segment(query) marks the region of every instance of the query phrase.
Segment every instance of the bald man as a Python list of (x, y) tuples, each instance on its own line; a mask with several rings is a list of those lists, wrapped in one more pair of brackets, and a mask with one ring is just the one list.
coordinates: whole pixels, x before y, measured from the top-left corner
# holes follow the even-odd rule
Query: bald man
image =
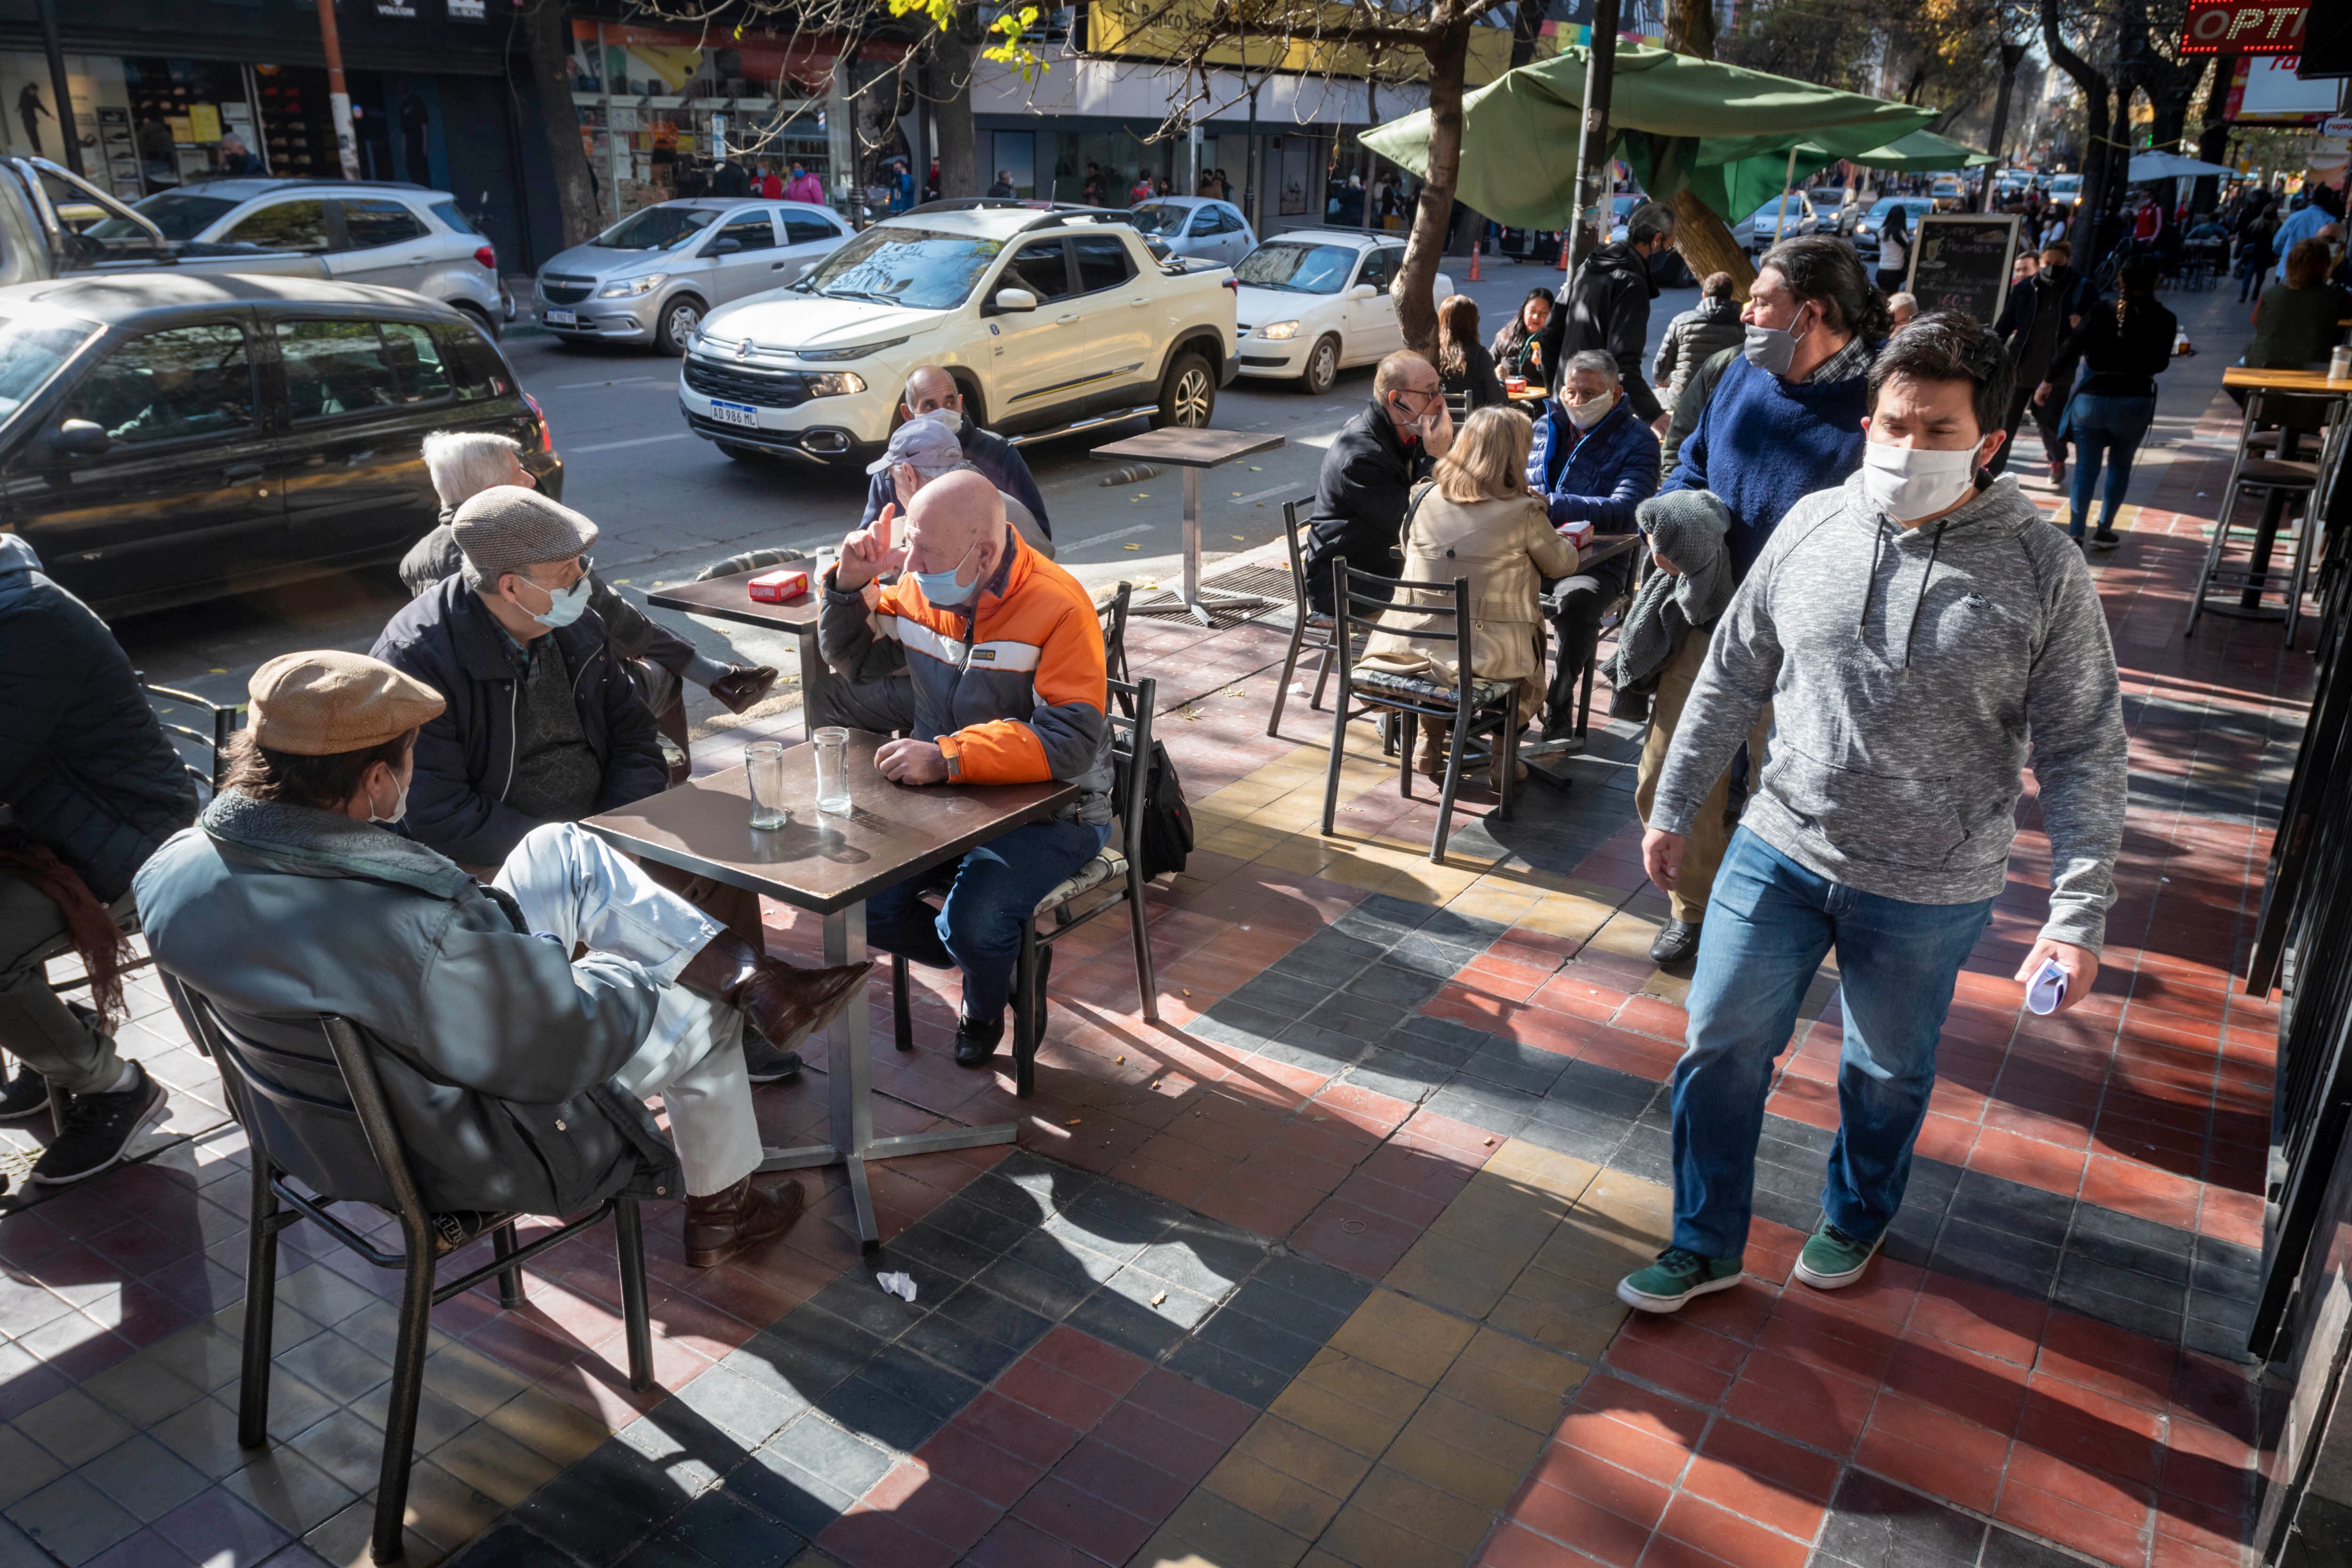
[[(1001, 494), (982, 473), (963, 468), (923, 486), (901, 520), (905, 545), (894, 548), (888, 529), (867, 526), (846, 536), (838, 563), (825, 575), (818, 639), (826, 662), (845, 679), (865, 685), (903, 671), (909, 679), (887, 684), (904, 695), (891, 727), (907, 731), (877, 752), (883, 775), (903, 787), (1066, 781), (1080, 786), (1080, 797), (1054, 818), (1013, 830), (945, 867), (870, 896), (866, 907), (867, 938), (875, 948), (928, 965), (961, 969), (964, 994), (954, 1054), (960, 1066), (987, 1067), (1002, 1040), (1024, 915), (1102, 849), (1110, 830), (1111, 762), (1103, 638), (1092, 599), (1068, 574), (1036, 553), (1008, 523)], [(919, 894), (938, 886), (940, 870), (952, 871), (944, 904), (936, 913)], [(866, 590), (892, 571), (899, 574), (870, 595)], [(1038, 986), (1044, 989), (1046, 949), (1039, 953)]]
[[(1024, 506), (1045, 538), (1051, 541), (1051, 528), (1041, 493), (1024, 458), (1009, 440), (980, 427), (965, 411), (961, 390), (950, 373), (939, 366), (922, 366), (908, 377), (902, 397), (901, 413), (907, 421), (931, 415), (953, 427), (963, 456), (1001, 491)], [(886, 507), (899, 500), (890, 471), (887, 468), (872, 477), (861, 523), (869, 526), (876, 522)]]
[(1439, 374), (1429, 360), (1411, 350), (1400, 350), (1385, 357), (1376, 369), (1371, 406), (1349, 420), (1327, 450), (1321, 463), (1314, 519), (1304, 552), (1312, 609), (1328, 616), (1333, 611), (1335, 563), (1344, 560), (1357, 570), (1393, 578), (1402, 567), (1401, 534), (1412, 485), (1429, 475), (1436, 459), (1449, 451), (1454, 432)]

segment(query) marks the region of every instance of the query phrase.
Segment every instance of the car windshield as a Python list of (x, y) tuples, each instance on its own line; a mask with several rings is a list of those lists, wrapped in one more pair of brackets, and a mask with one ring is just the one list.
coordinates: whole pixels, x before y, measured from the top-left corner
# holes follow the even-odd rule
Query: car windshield
[(1336, 294), (1344, 287), (1359, 253), (1346, 247), (1276, 241), (1260, 246), (1234, 268), (1234, 277), (1244, 284), (1315, 294)]
[[(133, 204), (131, 208), (155, 224), (167, 242), (190, 240), (241, 203), (234, 199), (164, 191)], [(121, 217), (110, 217), (85, 230), (91, 237), (100, 239), (146, 240), (149, 237), (136, 225)]]
[[(1791, 192), (1786, 198), (1786, 211), (1791, 218), (1802, 217), (1810, 209), (1803, 194)], [(1775, 219), (1781, 210), (1783, 198), (1776, 196), (1759, 206), (1752, 216), (1756, 219)]]
[(1146, 204), (1134, 208), (1127, 215), (1136, 230), (1146, 235), (1158, 234), (1171, 237), (1181, 237), (1193, 208), (1170, 204)]
[(68, 358), (100, 330), (97, 323), (56, 312), (44, 312), (0, 318), (0, 424), (11, 419), (50, 382)]
[(591, 243), (599, 247), (625, 250), (667, 250), (677, 248), (717, 219), (719, 213), (714, 209), (663, 205), (643, 209), (597, 236)]
[(926, 310), (950, 310), (962, 303), (1005, 246), (1003, 241), (895, 225), (884, 225), (870, 228), (830, 253), (794, 288), (831, 298), (862, 299)]

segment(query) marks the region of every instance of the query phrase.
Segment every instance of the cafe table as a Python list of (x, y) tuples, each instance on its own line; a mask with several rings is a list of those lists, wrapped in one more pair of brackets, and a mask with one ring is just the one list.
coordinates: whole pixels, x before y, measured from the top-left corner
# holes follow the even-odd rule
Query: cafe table
[[(2325, 418), (2326, 431), (2316, 466), (2318, 480), (2307, 507), (2306, 518), (2315, 520), (2325, 517), (2334, 482), (2340, 475), (2347, 433), (2347, 405), (2352, 404), (2352, 379), (2330, 379), (2324, 361), (2313, 368), (2255, 368), (2237, 364), (2224, 369), (2223, 386), (2242, 392), (2263, 391), (2321, 397), (2330, 400)], [(2265, 505), (2254, 539), (2247, 573), (2256, 585), (2246, 587), (2237, 605), (2206, 605), (2207, 613), (2268, 615), (2259, 605), (2283, 510), (2274, 491), (2272, 502)], [(2254, 428), (2254, 405), (2250, 399), (2242, 420), (2241, 439), (2223, 496), (2232, 496), (2238, 476), (2246, 462)], [(2285, 456), (2284, 437), (2281, 456)]]
[(751, 579), (779, 568), (762, 567), (719, 578), (683, 583), (648, 592), (646, 602), (652, 606), (791, 634), (797, 641), (804, 734), (813, 730), (811, 696), (824, 672), (816, 637), (822, 595), (816, 577), (821, 562), (806, 561), (788, 568), (808, 572), (810, 589), (796, 598), (774, 603), (751, 599), (748, 589)]
[(1182, 488), (1182, 606), (1203, 626), (1212, 626), (1213, 610), (1268, 608), (1275, 602), (1259, 596), (1200, 586), (1202, 548), (1201, 474), (1206, 469), (1285, 446), (1286, 438), (1280, 435), (1177, 427), (1171, 426), (1092, 449), (1089, 455), (1097, 458), (1159, 463), (1181, 468)]
[[(815, 746), (795, 746), (785, 751), (783, 796), (791, 818), (779, 830), (752, 829), (744, 769), (730, 769), (586, 820), (583, 826), (630, 853), (696, 873), (821, 916), (824, 963), (831, 966), (866, 959), (866, 902), (872, 895), (1060, 809), (1079, 796), (1076, 784), (1051, 781), (1023, 784), (901, 786), (884, 778), (875, 764), (876, 751), (888, 737), (850, 730), (848, 761), (853, 808), (844, 816), (815, 810)], [(828, 1138), (826, 1143), (767, 1150), (762, 1173), (839, 1164), (845, 1168), (861, 1239), (871, 1246), (879, 1237), (865, 1165), (869, 1161), (1014, 1142), (1018, 1123), (961, 1127), (877, 1139), (872, 1130), (868, 1004), (863, 995), (851, 1001), (831, 1026), (827, 1068)]]

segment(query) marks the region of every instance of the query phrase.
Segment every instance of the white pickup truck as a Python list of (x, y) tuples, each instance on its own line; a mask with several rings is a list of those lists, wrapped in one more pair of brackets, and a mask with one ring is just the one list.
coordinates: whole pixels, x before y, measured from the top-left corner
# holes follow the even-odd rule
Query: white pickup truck
[(1156, 426), (1205, 426), (1237, 367), (1234, 293), (1228, 267), (1158, 258), (1121, 214), (983, 199), (934, 203), (871, 226), (833, 251), (793, 285), (741, 300), (708, 314), (682, 359), (679, 399), (688, 427), (739, 460), (776, 453), (823, 463), (866, 462), (888, 438), (907, 374), (925, 363), (944, 366), (961, 385), (967, 415), (1020, 444), (1148, 414)]

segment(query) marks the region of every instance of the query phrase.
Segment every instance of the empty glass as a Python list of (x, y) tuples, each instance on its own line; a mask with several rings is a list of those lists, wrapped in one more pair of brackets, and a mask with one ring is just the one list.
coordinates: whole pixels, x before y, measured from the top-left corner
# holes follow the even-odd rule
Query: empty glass
[(847, 766), (847, 731), (842, 727), (818, 728), (814, 736), (816, 756), (816, 808), (820, 813), (847, 816), (853, 809)]
[(780, 742), (758, 742), (746, 744), (744, 752), (751, 805), (750, 825), (753, 829), (769, 830), (785, 827), (790, 816), (783, 803), (785, 746)]

